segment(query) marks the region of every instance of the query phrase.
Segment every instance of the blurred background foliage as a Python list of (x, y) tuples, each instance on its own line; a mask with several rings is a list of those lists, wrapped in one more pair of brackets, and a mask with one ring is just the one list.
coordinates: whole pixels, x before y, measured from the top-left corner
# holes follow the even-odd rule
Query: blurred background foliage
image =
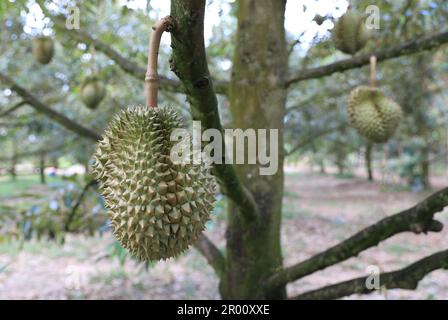
[[(393, 139), (383, 145), (370, 145), (347, 124), (346, 99), (351, 89), (360, 84), (368, 84), (368, 67), (292, 85), (289, 93), (285, 118), (285, 149), (288, 155), (287, 165), (306, 163), (319, 172), (334, 172), (339, 175), (367, 175), (368, 162), (373, 168), (372, 180), (393, 175), (414, 192), (432, 187), (430, 175), (446, 171), (448, 165), (447, 94), (448, 48), (393, 59), (380, 64), (377, 77), (379, 87), (401, 104), (405, 112), (405, 119)], [(42, 238), (63, 242), (66, 232), (91, 234), (107, 230), (107, 220), (101, 198), (84, 174), (94, 147), (94, 143), (82, 139), (24, 104), (8, 114), (3, 113), (23, 101), (6, 87), (1, 87), (0, 102), (0, 199), (0, 240)], [(58, 29), (48, 17), (44, 18), (38, 3), (32, 0), (5, 0), (0, 2), (0, 69), (51, 107), (99, 133), (122, 107), (144, 103), (144, 82), (123, 71), (116, 63), (93, 47), (76, 39), (64, 30)], [(69, 5), (79, 6), (82, 30), (110, 46), (127, 58), (142, 66), (146, 65), (148, 32), (161, 14), (146, 0), (146, 8), (135, 8), (132, 1), (58, 1), (41, 1), (50, 9), (63, 13)], [(381, 13), (381, 27), (361, 53), (384, 48), (438, 32), (448, 25), (448, 2), (443, 0), (383, 0), (375, 2)], [(336, 1), (318, 12), (313, 6), (313, 1), (293, 1), (292, 5), (307, 17), (302, 30), (288, 30), (287, 38), (290, 44), (289, 64), (292, 71), (326, 64), (350, 57), (336, 50), (330, 40), (330, 33), (334, 22), (347, 7), (346, 1)], [(209, 67), (215, 79), (230, 80), (236, 23), (237, 1), (208, 1), (220, 3), (219, 22), (214, 24), (207, 42)], [(107, 95), (97, 109), (92, 111), (83, 105), (79, 97), (81, 81), (94, 73), (107, 84)], [(40, 34), (55, 36), (55, 56), (50, 64), (42, 66), (31, 57), (31, 39)], [(184, 105), (183, 116), (190, 117), (184, 95), (168, 91), (161, 91), (161, 104)], [(169, 69), (170, 47), (162, 42), (159, 73), (174, 78)], [(225, 124), (230, 123), (227, 98), (221, 94), (219, 107)], [(371, 0), (349, 1), (355, 10), (364, 11)], [(113, 244), (110, 250), (121, 260), (126, 259), (123, 252)], [(43, 193), (30, 188), (41, 182), (47, 187)], [(226, 202), (221, 198), (214, 212), (218, 216)], [(74, 173), (67, 169), (75, 165), (79, 167)], [(331, 12), (340, 12), (332, 17)]]

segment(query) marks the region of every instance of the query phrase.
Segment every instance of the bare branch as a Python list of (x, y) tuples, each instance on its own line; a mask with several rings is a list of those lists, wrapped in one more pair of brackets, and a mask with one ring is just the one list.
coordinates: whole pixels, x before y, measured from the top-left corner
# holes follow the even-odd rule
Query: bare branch
[[(402, 289), (415, 290), (422, 279), (428, 274), (439, 269), (448, 269), (448, 249), (431, 255), (420, 260), (400, 270), (380, 274), (380, 285), (388, 289)], [(349, 280), (304, 293), (292, 298), (293, 299), (309, 300), (324, 299), (335, 299), (340, 298), (354, 294), (366, 294), (374, 292), (376, 290), (367, 288), (366, 284), (367, 276), (355, 279)]]
[(198, 240), (195, 245), (196, 249), (205, 257), (208, 263), (212, 266), (219, 278), (221, 278), (225, 272), (225, 259), (223, 255), (219, 249), (203, 234), (198, 238)]
[(393, 47), (379, 50), (366, 54), (359, 55), (354, 57), (323, 66), (299, 71), (291, 75), (285, 84), (287, 87), (294, 83), (295, 83), (309, 79), (315, 79), (331, 75), (331, 74), (361, 67), (369, 64), (370, 56), (374, 55), (377, 57), (377, 61), (379, 62), (398, 57), (436, 48), (448, 42), (448, 31), (434, 35), (412, 41)]
[(15, 104), (9, 108), (0, 113), (0, 117), (4, 117), (15, 111), (21, 107), (27, 104), (28, 103), (24, 100), (21, 101)]
[[(86, 44), (93, 45), (95, 49), (103, 53), (115, 62), (126, 72), (140, 80), (145, 80), (146, 68), (125, 57), (106, 43), (84, 31), (79, 29), (67, 29), (65, 26), (66, 17), (62, 15), (52, 15), (44, 5), (40, 5), (45, 14), (50, 17), (57, 27), (64, 29), (64, 35), (66, 34)], [(176, 79), (172, 79), (164, 76), (159, 76), (159, 83), (162, 89), (175, 92), (183, 92), (185, 91), (180, 81)], [(227, 94), (228, 88), (228, 83), (224, 81), (215, 81), (216, 89), (219, 94)]]
[(319, 131), (311, 133), (311, 134), (297, 143), (293, 148), (288, 151), (285, 152), (285, 156), (289, 156), (313, 142), (317, 139), (332, 133), (341, 129), (345, 127), (347, 124), (345, 121), (337, 126), (329, 128), (323, 129)]
[[(187, 100), (190, 104), (192, 109), (192, 116), (194, 120), (200, 120), (204, 129), (212, 128), (223, 131), (217, 105), (217, 100), (208, 68), (204, 43), (203, 26), (204, 22), (205, 0), (186, 1), (175, 0), (171, 1), (171, 15), (175, 21), (171, 31), (173, 52), (171, 66), (172, 70), (176, 73), (183, 83), (186, 90)], [(251, 194), (243, 185), (237, 175), (233, 166), (228, 164), (215, 164), (214, 173), (223, 188), (223, 192), (238, 205), (240, 213), (248, 220), (255, 218), (258, 212), (257, 206)]]
[(82, 191), (78, 197), (75, 204), (72, 208), (72, 209), (65, 222), (64, 230), (67, 232), (71, 231), (70, 230), (70, 226), (72, 223), (76, 215), (77, 211), (83, 200), (86, 195), (89, 188), (94, 186), (98, 183), (94, 180), (91, 180), (85, 184), (82, 190)]
[(391, 216), (387, 217), (357, 233), (351, 237), (332, 247), (304, 261), (282, 270), (272, 276), (267, 282), (268, 287), (274, 287), (283, 285), (330, 266), (348, 259), (357, 255), (361, 252), (399, 233), (411, 231), (415, 233), (440, 232), (443, 227), (442, 223), (433, 219), (435, 213), (442, 211), (448, 204), (448, 187), (435, 193), (423, 200), (413, 207)]
[(6, 74), (0, 73), (0, 80), (4, 82), (9, 86), (12, 91), (14, 91), (24, 99), (31, 106), (35, 109), (40, 112), (69, 130), (76, 133), (81, 136), (93, 140), (99, 140), (101, 136), (97, 133), (68, 118), (64, 115), (52, 109), (41, 101), (36, 97), (24, 88), (22, 87)]

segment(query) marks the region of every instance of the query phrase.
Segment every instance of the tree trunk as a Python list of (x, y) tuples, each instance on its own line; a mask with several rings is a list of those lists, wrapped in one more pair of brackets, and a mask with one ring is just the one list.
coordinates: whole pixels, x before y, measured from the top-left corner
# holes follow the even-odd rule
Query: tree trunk
[(366, 146), (365, 155), (365, 161), (367, 176), (368, 181), (372, 181), (375, 179), (373, 179), (372, 160), (372, 153), (373, 145), (371, 142), (367, 142)]
[(40, 180), (41, 184), (45, 184), (46, 183), (45, 168), (45, 161), (46, 155), (43, 151), (40, 156), (39, 170), (40, 174)]
[(16, 166), (17, 164), (17, 154), (16, 149), (14, 143), (13, 146), (12, 150), (13, 154), (11, 158), (10, 169), (9, 171), (12, 181), (15, 181), (17, 178)]
[(286, 91), (282, 84), (286, 75), (287, 61), (284, 25), (284, 17), (285, 1), (275, 0), (265, 0), (261, 5), (257, 0), (238, 1), (238, 27), (230, 93), (230, 102), (234, 128), (249, 129), (268, 129), (279, 129), (278, 136), (278, 171), (273, 175), (259, 175), (259, 165), (235, 165), (241, 180), (253, 195), (260, 211), (260, 217), (255, 222), (245, 223), (234, 204), (230, 205), (228, 214), (227, 243), (227, 261), (226, 272), (220, 286), (222, 297), (226, 299), (251, 299), (260, 298), (281, 299), (286, 297), (285, 287), (274, 288), (268, 291), (262, 289), (263, 281), (275, 270), (282, 266), (282, 257), (280, 239), (283, 185), (283, 117), (285, 109)]

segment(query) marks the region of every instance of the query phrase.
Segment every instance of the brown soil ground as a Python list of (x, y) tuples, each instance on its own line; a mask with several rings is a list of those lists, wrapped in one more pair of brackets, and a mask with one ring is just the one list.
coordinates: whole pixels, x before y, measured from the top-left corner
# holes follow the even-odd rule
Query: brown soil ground
[[(90, 237), (69, 236), (63, 246), (48, 242), (28, 242), (22, 245), (16, 242), (0, 244), (0, 299), (218, 299), (219, 295), (217, 290), (218, 280), (203, 258), (193, 249), (178, 259), (158, 263), (148, 268), (129, 259), (121, 266), (117, 257), (107, 255), (112, 239), (109, 235)], [(312, 173), (295, 172), (287, 175), (285, 190), (282, 242), (286, 265), (290, 265), (313, 255), (335, 244), (359, 230), (386, 216), (411, 206), (424, 197), (428, 193), (411, 193), (396, 186), (376, 182), (371, 184), (360, 178), (346, 179)], [(414, 261), (439, 250), (446, 249), (448, 242), (448, 233), (444, 231), (427, 235), (401, 234), (388, 240), (356, 257), (290, 284), (287, 293), (293, 295), (325, 285), (356, 277), (368, 275), (367, 270), (368, 265), (378, 266), (383, 272), (403, 267)], [(349, 299), (448, 299), (448, 271), (434, 271), (421, 281), (416, 291), (394, 290), (363, 296), (352, 295)], [(225, 218), (222, 212), (216, 214), (206, 233), (220, 247), (224, 247)], [(437, 215), (445, 225), (448, 221), (448, 215), (446, 211)], [(434, 189), (441, 188), (446, 181), (439, 179), (434, 181)]]

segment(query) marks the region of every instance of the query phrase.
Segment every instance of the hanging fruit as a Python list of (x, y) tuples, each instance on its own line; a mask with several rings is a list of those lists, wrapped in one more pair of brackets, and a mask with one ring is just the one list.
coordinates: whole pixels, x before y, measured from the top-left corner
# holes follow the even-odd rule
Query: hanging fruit
[(348, 100), (348, 111), (349, 119), (354, 128), (363, 136), (375, 143), (383, 143), (390, 139), (396, 130), (402, 116), (402, 111), (400, 106), (394, 101), (383, 94), (379, 89), (366, 86), (359, 86), (350, 93)]
[(352, 11), (348, 11), (339, 19), (335, 25), (332, 34), (332, 38), (336, 48), (344, 53), (353, 55), (360, 50), (365, 46), (369, 38), (369, 33), (366, 27), (363, 17), (358, 13)]
[(51, 60), (54, 54), (54, 42), (52, 38), (47, 36), (41, 36), (34, 38), (32, 41), (32, 53), (34, 57), (39, 63), (44, 64), (48, 64)]
[(161, 35), (170, 25), (170, 17), (161, 20), (154, 28), (149, 48), (148, 70), (146, 78), (147, 106), (128, 107), (119, 113), (110, 124), (97, 146), (93, 159), (92, 174), (100, 183), (100, 189), (105, 201), (114, 234), (120, 243), (136, 257), (145, 261), (166, 259), (177, 256), (195, 242), (203, 230), (212, 210), (215, 199), (215, 180), (204, 163), (198, 164), (186, 163), (174, 164), (170, 158), (170, 151), (174, 143), (169, 139), (174, 129), (182, 127), (181, 120), (176, 111), (171, 107), (157, 108), (157, 55)]
[(84, 104), (90, 109), (96, 109), (106, 94), (106, 90), (105, 86), (102, 81), (95, 76), (91, 76), (86, 79), (81, 86), (81, 98)]

